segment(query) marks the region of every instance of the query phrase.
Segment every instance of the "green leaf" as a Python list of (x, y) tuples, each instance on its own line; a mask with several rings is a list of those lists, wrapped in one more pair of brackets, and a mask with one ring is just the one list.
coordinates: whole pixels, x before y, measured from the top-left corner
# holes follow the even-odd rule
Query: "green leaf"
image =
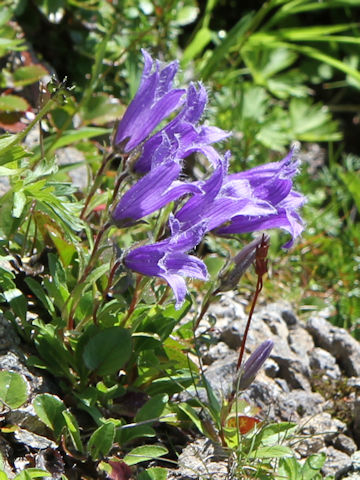
[(291, 457), (287, 458), (286, 457), (282, 459), (281, 458), (278, 471), (278, 475), (283, 477), (289, 480), (297, 480), (300, 478), (302, 478), (301, 473), (301, 467), (299, 463), (297, 461), (295, 457)]
[(98, 428), (91, 436), (87, 445), (87, 449), (93, 459), (96, 460), (100, 459), (108, 454), (112, 447), (114, 441), (115, 435), (115, 425), (111, 422), (107, 422)]
[(340, 177), (344, 183), (350, 194), (351, 194), (354, 201), (359, 212), (360, 212), (360, 177), (352, 172), (341, 172), (340, 170), (339, 175)]
[(225, 38), (220, 44), (212, 53), (201, 72), (201, 75), (204, 80), (207, 80), (214, 72), (219, 70), (219, 67), (224, 59), (230, 51), (230, 50), (235, 44), (239, 43), (247, 37), (247, 33), (255, 14), (251, 12), (241, 17), (241, 18), (230, 31)]
[(79, 427), (79, 426), (76, 419), (72, 413), (68, 410), (63, 410), (62, 413), (66, 423), (67, 430), (69, 434), (75, 449), (80, 452), (82, 453), (84, 452), (84, 448), (82, 443), (81, 438)]
[(55, 308), (53, 304), (49, 298), (44, 291), (42, 287), (35, 279), (31, 277), (27, 277), (26, 279), (25, 277), (25, 282), (34, 294), (41, 302), (45, 308), (51, 315), (55, 315)]
[(95, 371), (99, 375), (107, 375), (115, 373), (122, 368), (129, 359), (132, 351), (131, 338), (130, 332), (124, 328), (116, 327), (112, 327), (105, 330), (103, 330), (94, 335), (86, 345), (83, 352), (83, 359), (85, 364), (91, 371)]
[(248, 455), (249, 458), (280, 458), (293, 455), (291, 448), (284, 446), (278, 445), (274, 445), (276, 446), (262, 447), (258, 448), (251, 451)]
[(141, 422), (146, 420), (155, 419), (160, 417), (169, 399), (168, 395), (164, 394), (158, 394), (148, 400), (138, 412), (135, 418), (135, 422)]
[(17, 175), (23, 172), (23, 169), (11, 168), (0, 166), (0, 176), (10, 176)]
[(6, 300), (11, 306), (14, 312), (22, 321), (26, 322), (27, 304), (27, 299), (19, 289), (15, 288), (2, 292)]
[(172, 24), (176, 26), (184, 26), (195, 21), (199, 12), (199, 11), (198, 7), (190, 5), (186, 5), (181, 8)]
[(16, 191), (18, 192), (14, 192), (13, 199), (14, 203), (12, 213), (13, 217), (17, 218), (21, 218), (20, 217), (26, 204), (27, 199), (25, 193), (22, 191)]
[(23, 40), (21, 39), (16, 39), (0, 38), (0, 57), (11, 51), (18, 51), (27, 47), (24, 47)]
[(117, 100), (113, 98), (106, 94), (97, 94), (91, 96), (88, 102), (83, 107), (83, 117), (84, 123), (90, 123), (100, 125), (110, 122), (122, 117), (124, 112), (124, 106)]
[(23, 376), (17, 373), (4, 370), (5, 371), (0, 371), (0, 400), (4, 403), (11, 408), (18, 408), (26, 402), (28, 398), (28, 385)]
[(311, 455), (308, 457), (303, 465), (302, 470), (302, 480), (309, 480), (313, 479), (315, 475), (317, 475), (326, 462), (326, 455), (323, 451), (322, 453)]
[(118, 428), (116, 434), (115, 441), (120, 444), (124, 445), (133, 440), (137, 438), (154, 437), (156, 436), (156, 432), (151, 426), (147, 424), (138, 425), (127, 428)]
[(292, 98), (290, 102), (289, 111), (292, 130), (295, 138), (304, 141), (323, 141), (340, 140), (342, 136), (338, 129), (337, 122), (333, 121), (331, 115), (323, 105), (313, 105), (310, 99)]
[(48, 370), (56, 376), (63, 376), (72, 382), (74, 379), (69, 368), (72, 367), (72, 358), (69, 352), (66, 348), (62, 339), (59, 337), (56, 326), (49, 324), (45, 325), (39, 319), (33, 324), (38, 327), (38, 332), (35, 338), (35, 344), (38, 352), (45, 363), (47, 364)]
[(146, 461), (152, 460), (152, 459), (160, 457), (167, 454), (168, 450), (162, 446), (151, 445), (153, 446), (142, 446), (134, 448), (131, 452), (124, 457), (123, 461), (129, 465), (129, 466)]
[(66, 408), (63, 402), (57, 396), (48, 394), (41, 394), (36, 396), (33, 402), (33, 406), (36, 413), (42, 422), (43, 422), (53, 431), (56, 438), (59, 438), (61, 434), (63, 429), (66, 425), (65, 419), (63, 415), (63, 412)]
[(0, 96), (0, 111), (11, 112), (22, 112), (26, 111), (29, 107), (29, 103), (23, 98), (15, 95), (4, 95)]
[(48, 477), (49, 477), (50, 473), (46, 471), (41, 469), (35, 468), (26, 468), (28, 469), (24, 470), (14, 477), (14, 480), (31, 480), (35, 478)]
[(167, 478), (167, 469), (160, 467), (151, 467), (153, 468), (149, 468), (142, 472), (138, 475), (138, 480), (166, 480)]
[(198, 56), (206, 46), (211, 41), (212, 37), (212, 32), (207, 28), (200, 28), (195, 35), (192, 41), (186, 48), (182, 56), (181, 64), (184, 66), (191, 60)]
[(202, 434), (205, 434), (204, 429), (202, 425), (202, 423), (196, 411), (196, 410), (186, 403), (182, 403), (178, 405), (178, 408), (187, 415), (187, 416), (194, 424)]
[(13, 73), (13, 82), (15, 87), (26, 86), (24, 85), (29, 85), (38, 81), (43, 77), (49, 75), (48, 71), (41, 65), (37, 64), (36, 65), (32, 65), (20, 67)]

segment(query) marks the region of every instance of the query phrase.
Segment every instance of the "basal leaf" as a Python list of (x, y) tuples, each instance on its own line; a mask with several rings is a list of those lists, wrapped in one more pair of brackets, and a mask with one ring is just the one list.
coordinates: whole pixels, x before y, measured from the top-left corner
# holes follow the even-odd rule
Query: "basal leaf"
[(142, 446), (134, 448), (131, 452), (124, 457), (124, 462), (129, 465), (133, 465), (156, 458), (166, 455), (168, 451), (165, 447), (161, 446), (154, 445), (148, 446)]
[(13, 372), (4, 370), (0, 372), (0, 400), (4, 403), (11, 408), (18, 408), (26, 402), (28, 398), (28, 385), (24, 378), (20, 374)]
[(146, 402), (136, 415), (135, 420), (137, 422), (139, 422), (152, 419), (156, 419), (161, 416), (164, 409), (169, 398), (167, 394), (158, 394), (151, 398)]
[(94, 335), (86, 345), (83, 352), (83, 359), (85, 364), (89, 370), (94, 371), (99, 375), (106, 375), (113, 374), (120, 370), (129, 359), (132, 351), (131, 340), (131, 336), (129, 331), (123, 328), (117, 327), (112, 327), (101, 331)]
[(160, 467), (150, 467), (152, 468), (148, 468), (140, 473), (138, 477), (138, 480), (166, 480), (167, 476), (167, 469)]
[(48, 394), (41, 394), (36, 396), (33, 402), (33, 406), (36, 413), (42, 422), (43, 422), (53, 431), (56, 438), (58, 438), (66, 424), (63, 412), (66, 408), (63, 402), (57, 396)]
[(112, 447), (114, 441), (115, 435), (115, 425), (111, 422), (107, 422), (98, 428), (91, 436), (87, 445), (87, 449), (93, 459), (96, 460), (100, 459), (108, 454)]
[(292, 450), (288, 447), (279, 445), (275, 445), (275, 446), (264, 447), (260, 447), (249, 452), (248, 457), (251, 458), (280, 458), (293, 455), (293, 454)]
[(83, 452), (84, 450), (83, 444), (82, 444), (79, 426), (76, 419), (72, 413), (68, 410), (63, 410), (62, 413), (66, 423), (66, 427), (75, 449), (80, 452)]

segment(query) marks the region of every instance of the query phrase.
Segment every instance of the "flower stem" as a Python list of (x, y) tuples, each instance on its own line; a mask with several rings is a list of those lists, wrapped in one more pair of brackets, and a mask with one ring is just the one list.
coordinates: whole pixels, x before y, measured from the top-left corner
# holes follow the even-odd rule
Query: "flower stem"
[(106, 168), (114, 157), (115, 157), (115, 153), (111, 151), (111, 153), (104, 157), (99, 169), (98, 169), (94, 179), (93, 182), (92, 186), (86, 198), (83, 209), (82, 210), (80, 215), (80, 219), (84, 220), (85, 214), (86, 212), (91, 199), (94, 195), (99, 184), (99, 180), (106, 170)]

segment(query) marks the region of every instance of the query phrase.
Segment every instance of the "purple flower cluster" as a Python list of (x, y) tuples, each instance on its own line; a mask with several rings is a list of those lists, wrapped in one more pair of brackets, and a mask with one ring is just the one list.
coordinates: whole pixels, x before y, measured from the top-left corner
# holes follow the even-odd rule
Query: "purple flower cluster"
[[(212, 145), (231, 135), (219, 128), (199, 124), (207, 102), (207, 94), (204, 85), (191, 83), (187, 90), (173, 88), (173, 80), (178, 68), (177, 61), (164, 66), (158, 61), (154, 61), (146, 51), (142, 51), (145, 64), (139, 89), (118, 126), (115, 138), (116, 148), (126, 154), (136, 151), (137, 158), (132, 170), (143, 175), (120, 199), (112, 213), (112, 220), (118, 227), (128, 227), (175, 200), (180, 207), (171, 214), (169, 222), (169, 236), (164, 240), (132, 249), (124, 257), (125, 266), (139, 273), (163, 278), (174, 290), (177, 308), (183, 303), (187, 291), (184, 277), (206, 280), (207, 276), (205, 264), (198, 258), (187, 253), (200, 243), (206, 233), (210, 231), (218, 235), (236, 234), (279, 227), (290, 233), (291, 239), (284, 247), (290, 247), (303, 230), (302, 220), (297, 212), (304, 203), (304, 197), (293, 189), (293, 178), (298, 170), (298, 161), (293, 159), (292, 150), (282, 161), (266, 164), (240, 173), (228, 174), (229, 152), (222, 157)], [(183, 160), (196, 151), (207, 157), (213, 169), (207, 179), (200, 181), (184, 181)], [(150, 137), (154, 129), (174, 111), (178, 112), (172, 120)]]

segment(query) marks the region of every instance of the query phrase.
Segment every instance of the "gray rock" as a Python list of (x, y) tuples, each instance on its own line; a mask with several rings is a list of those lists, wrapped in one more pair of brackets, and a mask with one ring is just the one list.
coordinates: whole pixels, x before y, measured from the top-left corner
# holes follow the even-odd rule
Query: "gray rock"
[(9, 320), (7, 320), (0, 312), (0, 352), (4, 351), (8, 351), (16, 347), (20, 344), (20, 339), (15, 331), (13, 326)]
[(172, 480), (229, 480), (229, 457), (228, 453), (223, 451), (221, 447), (213, 444), (209, 439), (198, 439), (185, 447), (178, 459), (178, 469), (169, 471), (167, 479)]
[(292, 311), (291, 307), (288, 308), (288, 310), (286, 306), (285, 307), (281, 312), (281, 315), (283, 319), (286, 323), (289, 328), (295, 328), (298, 323), (299, 323), (297, 318), (293, 311)]
[(343, 434), (340, 434), (336, 436), (334, 443), (334, 447), (339, 450), (349, 455), (351, 455), (355, 452), (356, 452), (357, 448), (356, 444), (353, 439)]
[(317, 346), (310, 354), (310, 365), (313, 374), (320, 371), (322, 375), (331, 379), (338, 380), (341, 376), (341, 372), (339, 366), (337, 365), (335, 357), (325, 350)]
[(14, 432), (14, 436), (17, 441), (18, 442), (35, 449), (44, 449), (49, 447), (53, 447), (53, 448), (57, 447), (56, 443), (51, 440), (47, 438), (28, 431), (23, 429), (19, 429)]
[(0, 356), (0, 370), (5, 370), (18, 373), (24, 377), (28, 384), (29, 388), (29, 400), (31, 400), (33, 396), (40, 392), (44, 391), (45, 385), (45, 380), (43, 376), (32, 373), (25, 365), (26, 358), (19, 349), (14, 350)]
[(208, 365), (212, 364), (215, 360), (223, 359), (234, 353), (228, 346), (226, 343), (220, 341), (217, 344), (210, 347), (209, 350), (202, 355), (202, 361), (204, 365)]
[(350, 456), (338, 450), (331, 446), (323, 449), (327, 456), (326, 462), (322, 469), (322, 473), (326, 475), (335, 475), (339, 471), (345, 471), (351, 467), (351, 460)]
[(332, 325), (323, 318), (319, 317), (313, 317), (308, 320), (307, 329), (314, 339), (316, 345), (326, 350), (334, 356), (347, 376), (360, 376), (360, 343), (355, 340), (345, 329), (336, 327)]
[(300, 432), (310, 438), (316, 436), (322, 439), (323, 445), (332, 443), (336, 440), (337, 436), (341, 435), (346, 436), (342, 434), (346, 429), (346, 425), (338, 419), (333, 419), (328, 412), (321, 412), (314, 415), (310, 415), (304, 416), (301, 420), (300, 426), (301, 426)]
[(232, 354), (224, 359), (218, 360), (214, 362), (206, 369), (205, 376), (211, 387), (218, 398), (220, 400), (229, 396), (233, 389), (234, 382), (238, 357), (238, 354)]
[(283, 420), (288, 421), (294, 421), (299, 422), (304, 417), (321, 413), (324, 400), (320, 394), (309, 391), (305, 391), (300, 389), (294, 389), (288, 393), (284, 393), (280, 395), (276, 402), (277, 408), (277, 416)]
[(13, 454), (13, 449), (3, 436), (0, 436), (0, 458), (2, 461), (2, 468), (8, 476), (12, 475), (13, 472), (11, 467), (8, 461), (12, 456)]
[(298, 324), (297, 323), (297, 328), (294, 328), (289, 331), (288, 340), (289, 345), (291, 350), (297, 355), (301, 358), (305, 355), (311, 353), (315, 346), (312, 336), (308, 333), (306, 329)]
[(358, 397), (354, 402), (353, 410), (354, 416), (354, 423), (353, 428), (355, 440), (360, 443), (360, 400)]

